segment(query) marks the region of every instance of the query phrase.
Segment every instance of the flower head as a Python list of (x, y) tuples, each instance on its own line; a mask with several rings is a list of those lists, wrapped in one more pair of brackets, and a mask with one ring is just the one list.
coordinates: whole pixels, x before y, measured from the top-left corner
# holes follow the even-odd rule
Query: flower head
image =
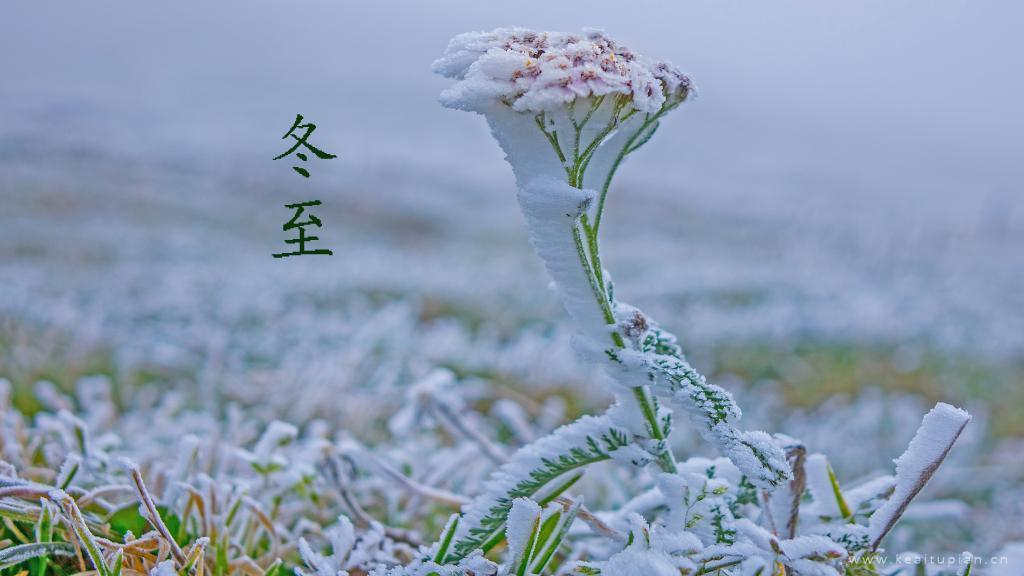
[(622, 107), (632, 107), (642, 112), (655, 113), (667, 104), (675, 105), (684, 100), (692, 89), (689, 79), (669, 63), (654, 61), (633, 52), (597, 30), (584, 30), (583, 34), (541, 32), (520, 28), (501, 28), (488, 32), (461, 33), (451, 41), (443, 57), (434, 63), (434, 71), (459, 81), (441, 95), (442, 103), (448, 107), (480, 111), (497, 100), (517, 111), (538, 113), (557, 109), (578, 100), (609, 95), (618, 95)]

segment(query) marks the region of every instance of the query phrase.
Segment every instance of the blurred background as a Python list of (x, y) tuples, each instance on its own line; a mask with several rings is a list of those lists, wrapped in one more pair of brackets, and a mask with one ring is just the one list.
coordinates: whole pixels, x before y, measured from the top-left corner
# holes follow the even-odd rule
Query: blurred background
[[(802, 436), (814, 450), (830, 451), (839, 475), (853, 480), (890, 467), (930, 404), (940, 399), (964, 405), (977, 416), (968, 439), (954, 454), (961, 473), (939, 474), (932, 496), (965, 498), (973, 507), (940, 506), (919, 513), (929, 530), (988, 549), (1024, 534), (996, 510), (1021, 507), (1024, 443), (1024, 115), (1021, 110), (1024, 5), (1012, 1), (714, 2), (361, 2), (245, 0), (210, 3), (61, 2), (7, 4), (0, 9), (0, 374), (11, 381), (15, 404), (28, 414), (47, 405), (38, 382), (70, 390), (82, 376), (104, 374), (123, 397), (145, 389), (216, 411), (229, 404), (244, 406), (252, 417), (304, 423), (319, 417), (370, 442), (403, 389), (439, 365), (520, 399), (561, 399), (553, 424), (608, 402), (572, 357), (568, 327), (525, 236), (510, 170), (479, 116), (442, 109), (435, 100), (448, 81), (431, 74), (430, 65), (456, 33), (511, 25), (567, 31), (596, 26), (638, 52), (671, 61), (693, 77), (699, 95), (665, 120), (657, 136), (620, 171), (605, 226), (604, 251), (620, 297), (647, 311), (679, 336), (694, 365), (738, 394), (751, 422)], [(285, 203), (321, 199), (319, 238), (335, 256), (272, 259), (284, 246)], [(310, 141), (339, 158), (310, 162), (308, 181), (272, 159), (287, 148), (281, 139), (298, 113), (318, 126)]]

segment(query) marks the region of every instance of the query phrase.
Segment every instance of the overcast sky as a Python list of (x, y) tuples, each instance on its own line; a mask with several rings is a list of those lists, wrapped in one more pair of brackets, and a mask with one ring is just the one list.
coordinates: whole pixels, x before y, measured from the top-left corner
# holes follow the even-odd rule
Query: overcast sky
[(298, 112), (319, 124), (318, 141), (353, 166), (398, 161), (406, 165), (507, 177), (508, 173), (480, 118), (439, 108), (435, 97), (448, 81), (430, 74), (430, 64), (456, 32), (507, 25), (569, 30), (596, 26), (638, 51), (674, 62), (694, 77), (700, 96), (668, 120), (668, 126), (630, 166), (629, 177), (671, 186), (679, 181), (720, 194), (763, 195), (778, 192), (918, 200), (939, 195), (951, 206), (995, 195), (1000, 206), (1019, 198), (1024, 117), (1021, 111), (1024, 4), (1011, 0), (980, 2), (942, 0), (823, 2), (817, 0), (634, 2), (528, 0), (510, 3), (471, 0), (431, 2), (238, 0), (211, 2), (7, 2), (0, 10), (0, 52), (5, 75), (0, 84), (0, 143), (86, 144), (145, 157), (178, 157), (259, 162), (277, 153), (278, 139)]

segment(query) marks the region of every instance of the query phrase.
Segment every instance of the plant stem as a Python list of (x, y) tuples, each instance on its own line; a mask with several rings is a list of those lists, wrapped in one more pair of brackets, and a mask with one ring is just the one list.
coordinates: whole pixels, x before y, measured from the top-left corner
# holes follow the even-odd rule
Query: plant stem
[[(580, 227), (574, 225), (573, 230), (573, 237), (577, 252), (582, 266), (587, 276), (597, 303), (599, 306), (606, 324), (615, 325), (615, 320), (611, 305), (606, 295), (605, 291), (598, 281), (598, 277), (593, 270), (585, 247), (580, 232)], [(616, 342), (619, 347), (624, 347), (620, 342)]]
[[(627, 154), (633, 150), (637, 140), (661, 115), (664, 110), (652, 115), (648, 115), (638, 131), (631, 136), (617, 156), (602, 187), (597, 207), (593, 227), (589, 224), (587, 214), (582, 215), (578, 226), (573, 226), (573, 238), (580, 262), (586, 274), (596, 301), (607, 324), (613, 327), (616, 322), (604, 281), (599, 252), (598, 234), (606, 196), (614, 173)], [(603, 102), (603, 97), (591, 106), (582, 122), (577, 122), (571, 112), (569, 118), (575, 132), (573, 142), (573, 161), (570, 167), (559, 143), (556, 132), (547, 130), (543, 113), (535, 116), (534, 120), (551, 145), (566, 171), (569, 185), (582, 190), (584, 174), (594, 153), (607, 136), (619, 125), (638, 111), (633, 108), (619, 119), (624, 103), (618, 100), (613, 104), (609, 122), (586, 147), (581, 154), (579, 150), (579, 141), (583, 128)], [(632, 389), (653, 439), (666, 444), (667, 439), (658, 421), (657, 410), (646, 386), (637, 386)], [(667, 448), (658, 455), (658, 464), (665, 472), (676, 473), (677, 467), (673, 453)], [(611, 339), (617, 348), (626, 348), (625, 342), (617, 331), (612, 330)], [(583, 235), (587, 238), (584, 244)]]
[(635, 150), (634, 145), (641, 134), (645, 133), (660, 118), (664, 111), (663, 110), (651, 115), (647, 115), (644, 122), (638, 130), (632, 135), (629, 138), (614, 160), (602, 186), (595, 211), (594, 223), (592, 227), (592, 231), (596, 241), (602, 219), (606, 199), (611, 182), (618, 168), (626, 156), (631, 152)]

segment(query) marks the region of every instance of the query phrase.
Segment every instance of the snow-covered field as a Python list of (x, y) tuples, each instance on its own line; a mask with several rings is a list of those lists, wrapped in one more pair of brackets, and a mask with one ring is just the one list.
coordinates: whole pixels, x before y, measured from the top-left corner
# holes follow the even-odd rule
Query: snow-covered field
[[(616, 274), (616, 292), (675, 332), (696, 367), (736, 394), (747, 424), (796, 436), (830, 457), (839, 477), (852, 484), (890, 470), (934, 399), (962, 403), (975, 417), (955, 450), (890, 544), (931, 554), (992, 553), (1005, 542), (1024, 539), (1023, 396), (1024, 330), (1024, 201), (1018, 136), (1024, 121), (1009, 94), (1024, 83), (1006, 70), (1019, 43), (1010, 25), (1016, 6), (964, 7), (948, 1), (927, 10), (870, 3), (856, 9), (788, 2), (778, 10), (750, 5), (745, 13), (696, 4), (652, 21), (643, 11), (610, 19), (551, 6), (549, 17), (464, 2), (446, 16), (410, 2), (398, 15), (383, 7), (314, 2), (300, 9), (261, 3), (248, 12), (228, 3), (193, 13), (119, 6), (121, 20), (100, 18), (101, 9), (66, 3), (62, 17), (44, 22), (36, 7), (3, 8), (0, 20), (22, 24), (0, 38), (3, 54), (24, 54), (5, 63), (14, 82), (0, 84), (0, 377), (10, 381), (3, 419), (3, 459), (57, 469), (75, 448), (75, 427), (84, 422), (103, 458), (130, 455), (166, 499), (185, 482), (227, 503), (244, 490), (256, 511), (272, 509), (281, 544), (244, 550), (258, 565), (336, 518), (345, 498), (312, 498), (319, 454), (332, 442), (359, 472), (351, 487), (376, 518), (433, 540), (447, 516), (430, 497), (393, 488), (384, 465), (443, 490), (471, 495), (494, 466), (473, 442), (452, 441), (453, 431), (419, 435), (410, 409), (439, 367), (453, 372), (470, 422), (506, 451), (610, 401), (569, 345), (571, 328), (526, 237), (511, 173), (479, 118), (440, 109), (429, 65), (455, 31), (512, 23), (578, 29), (582, 23), (604, 26), (633, 45), (668, 57), (694, 76), (700, 96), (667, 120), (656, 138), (622, 170), (609, 204), (604, 264)], [(273, 259), (284, 238), (285, 202), (321, 199), (319, 235), (335, 256)], [(296, 112), (319, 124), (314, 141), (340, 158), (314, 163), (307, 181), (271, 159)], [(605, 479), (584, 478), (579, 489), (594, 510), (619, 509), (640, 482), (612, 470)], [(714, 455), (681, 425), (675, 437), (677, 453)], [(89, 469), (94, 486), (114, 472)], [(121, 495), (100, 495), (100, 505), (121, 503)]]

